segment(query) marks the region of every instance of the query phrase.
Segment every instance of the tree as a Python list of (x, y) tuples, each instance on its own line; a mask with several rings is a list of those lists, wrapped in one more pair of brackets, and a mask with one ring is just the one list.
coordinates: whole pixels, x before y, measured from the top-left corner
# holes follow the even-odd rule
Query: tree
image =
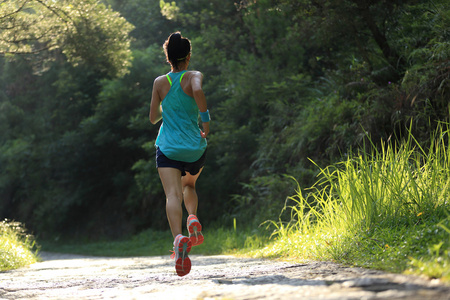
[[(36, 0), (0, 1), (0, 34), (2, 54), (15, 53), (14, 59), (0, 58), (0, 215), (27, 222), (27, 226), (42, 234), (58, 233), (119, 236), (147, 228), (167, 229), (167, 221), (159, 216), (164, 208), (164, 194), (155, 168), (154, 145), (158, 127), (150, 125), (147, 115), (154, 77), (168, 71), (161, 45), (171, 32), (179, 30), (192, 41), (193, 50), (190, 68), (205, 73), (204, 88), (213, 119), (208, 149), (208, 161), (198, 185), (201, 218), (206, 222), (214, 221), (225, 227), (231, 216), (256, 224), (276, 215), (285, 203), (285, 196), (292, 194), (293, 186), (282, 174), (288, 174), (296, 178), (302, 187), (313, 184), (317, 169), (308, 159), (322, 166), (332, 163), (351, 149), (358, 149), (368, 134), (374, 142), (394, 136), (401, 138), (404, 126), (414, 120), (414, 135), (424, 141), (437, 120), (448, 122), (449, 64), (449, 10), (445, 0), (422, 1), (352, 0), (245, 0), (233, 1), (211, 0), (101, 0), (120, 12), (136, 28), (130, 32), (134, 59), (128, 75), (118, 78), (106, 78), (111, 59), (121, 55), (100, 53), (117, 42), (102, 38), (103, 33), (122, 32), (118, 25), (111, 29), (103, 12), (111, 11), (98, 1)], [(55, 60), (46, 62), (47, 72), (35, 72), (40, 60), (50, 56)], [(74, 63), (85, 62), (76, 68), (65, 61), (64, 52)], [(82, 5), (96, 6), (92, 17)], [(42, 37), (36, 34), (37, 27), (41, 28)], [(80, 13), (65, 17), (72, 10)], [(46, 23), (48, 17), (56, 21)]]
[(2, 0), (0, 4), (0, 54), (45, 54), (55, 50), (60, 49), (73, 64), (77, 65), (83, 62), (95, 67), (99, 71), (112, 77), (124, 75), (131, 63), (130, 39), (128, 34), (134, 27), (116, 12), (99, 1), (93, 0), (84, 1), (80, 0), (73, 1), (63, 0), (59, 1), (45, 0)]

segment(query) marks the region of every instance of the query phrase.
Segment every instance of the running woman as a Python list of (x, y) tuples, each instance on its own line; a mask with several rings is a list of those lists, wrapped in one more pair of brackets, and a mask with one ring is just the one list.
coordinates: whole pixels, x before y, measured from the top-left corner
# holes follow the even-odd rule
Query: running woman
[[(162, 123), (156, 141), (156, 164), (166, 197), (166, 213), (174, 240), (174, 250), (175, 268), (178, 275), (183, 276), (190, 272), (191, 264), (188, 254), (192, 246), (200, 245), (204, 239), (201, 231), (202, 227), (196, 216), (197, 212), (198, 200), (195, 185), (205, 163), (207, 143), (206, 138), (209, 132), (210, 116), (202, 86), (203, 74), (197, 71), (187, 71), (191, 56), (191, 42), (186, 38), (181, 36), (180, 32), (175, 32), (170, 35), (163, 46), (167, 61), (171, 67), (171, 72), (156, 78), (154, 82), (151, 101), (149, 118), (151, 123), (155, 124), (162, 119)], [(188, 214), (187, 225), (189, 236), (182, 236), (182, 205), (183, 199)], [(199, 113), (201, 118), (203, 131), (199, 128), (198, 119)]]

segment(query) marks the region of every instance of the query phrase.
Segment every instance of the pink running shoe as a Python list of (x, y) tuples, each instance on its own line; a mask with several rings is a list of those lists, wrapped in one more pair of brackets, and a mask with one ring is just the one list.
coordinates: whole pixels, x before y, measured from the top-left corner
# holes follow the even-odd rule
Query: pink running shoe
[(203, 234), (201, 233), (202, 227), (198, 219), (195, 215), (189, 215), (189, 216), (187, 220), (187, 226), (189, 233), (189, 237), (192, 243), (192, 246), (196, 246), (202, 244), (204, 240)]
[(185, 236), (179, 235), (175, 238), (174, 247), (174, 253), (170, 257), (175, 259), (175, 268), (178, 276), (185, 276), (190, 272), (191, 268), (191, 262), (188, 256), (189, 251), (190, 252), (192, 245), (191, 240)]

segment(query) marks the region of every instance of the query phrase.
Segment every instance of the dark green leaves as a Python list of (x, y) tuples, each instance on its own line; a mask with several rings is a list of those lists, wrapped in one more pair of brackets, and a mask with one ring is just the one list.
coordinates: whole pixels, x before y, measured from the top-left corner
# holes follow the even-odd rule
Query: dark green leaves
[(98, 71), (113, 77), (126, 75), (131, 60), (130, 39), (128, 34), (134, 27), (116, 12), (106, 6), (99, 1), (92, 0), (84, 1), (80, 0), (76, 1), (28, 0), (6, 0), (0, 2), (0, 54), (35, 54), (45, 51), (60, 49), (74, 65), (84, 63), (97, 67)]

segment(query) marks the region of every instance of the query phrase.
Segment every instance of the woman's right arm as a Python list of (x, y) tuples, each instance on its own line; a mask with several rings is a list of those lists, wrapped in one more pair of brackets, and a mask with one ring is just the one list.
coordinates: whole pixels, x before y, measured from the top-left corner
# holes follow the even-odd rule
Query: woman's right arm
[[(201, 112), (206, 112), (207, 110), (207, 106), (206, 99), (204, 93), (202, 89), (202, 84), (203, 76), (201, 72), (195, 71), (192, 76), (191, 80), (191, 84), (193, 95), (193, 96), (200, 111)], [(203, 132), (201, 132), (201, 136), (205, 139), (209, 132), (209, 122), (203, 122), (202, 125), (203, 128)]]

